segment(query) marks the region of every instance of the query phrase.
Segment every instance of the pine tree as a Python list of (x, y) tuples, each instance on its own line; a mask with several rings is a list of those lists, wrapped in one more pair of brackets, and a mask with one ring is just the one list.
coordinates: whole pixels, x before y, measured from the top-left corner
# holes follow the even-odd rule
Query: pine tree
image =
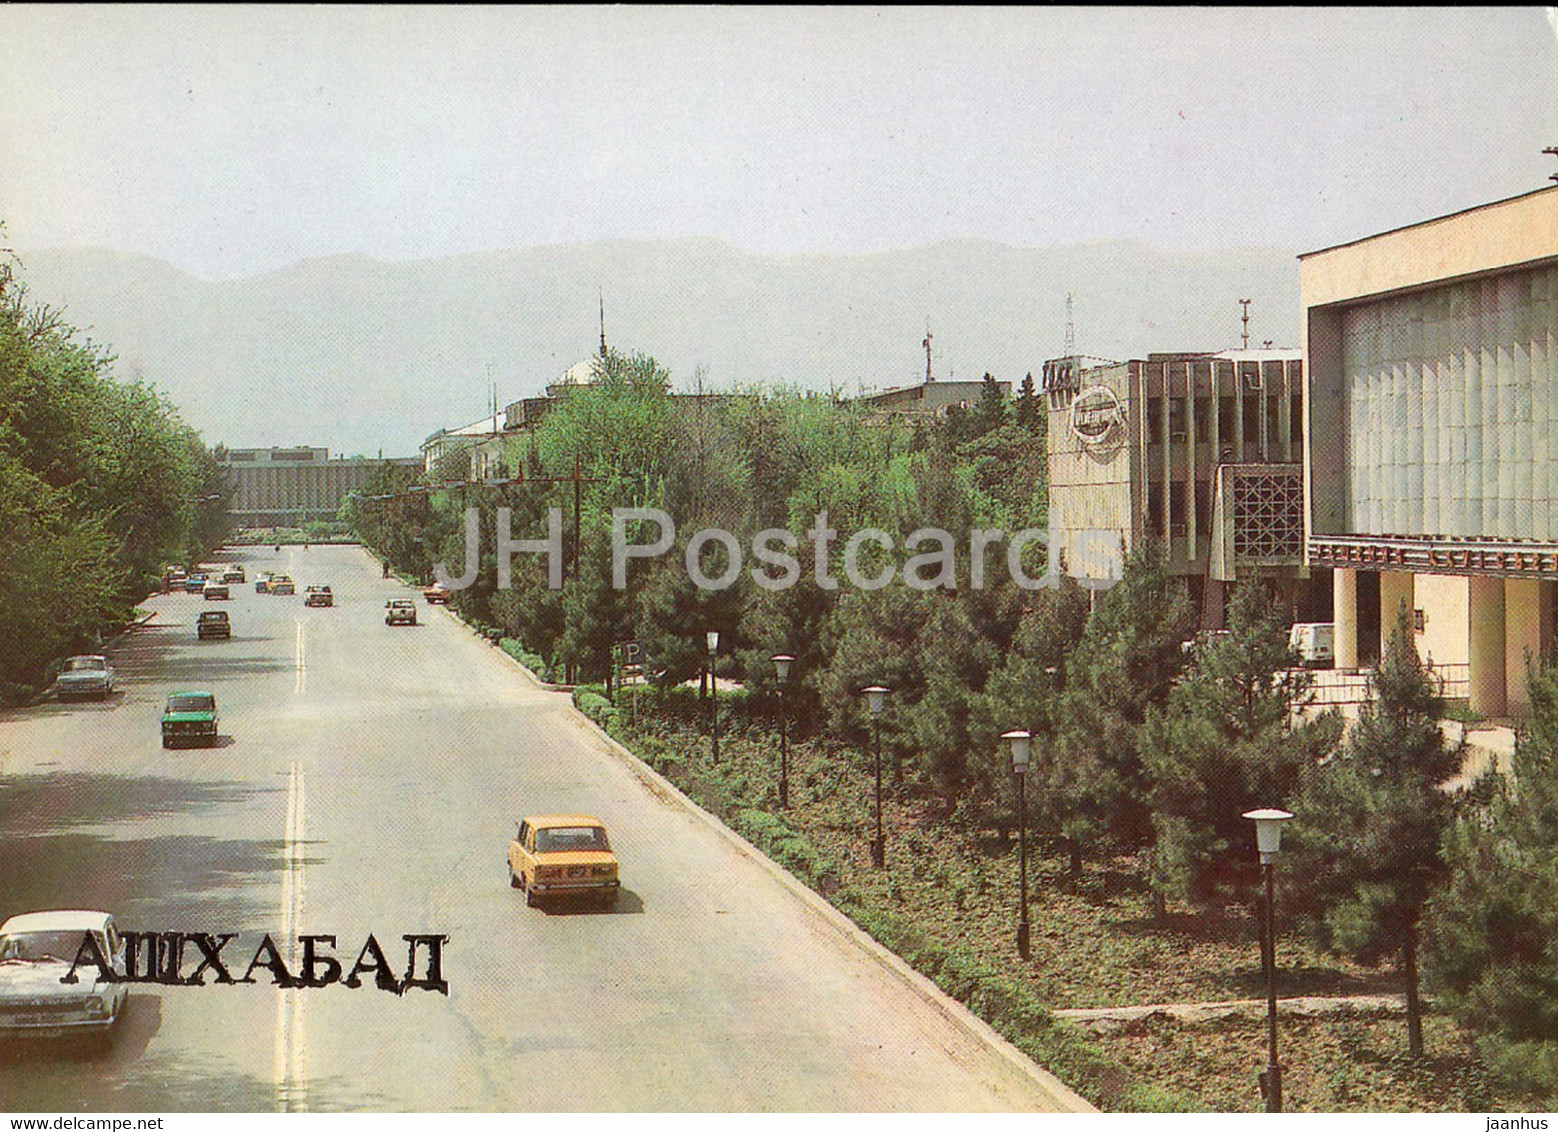
[(1517, 739), (1510, 779), (1493, 771), (1472, 792), (1490, 795), (1486, 804), (1470, 808), (1454, 826), (1445, 852), (1451, 877), (1443, 890), (1429, 901), (1425, 919), (1425, 968), (1429, 979), (1464, 1026), (1480, 1035), (1476, 1044), (1497, 1076), (1550, 1105), (1558, 1077), (1558, 669), (1550, 661), (1529, 673), (1530, 714)]
[(1018, 427), (1030, 432), (1039, 433), (1043, 431), (1044, 408), (1037, 396), (1033, 375), (1030, 370), (1025, 376), (1019, 388), (1015, 411), (1015, 420)]
[(1143, 747), (1154, 833), (1152, 884), (1159, 896), (1177, 895), (1203, 907), (1253, 899), (1259, 876), (1248, 823), (1241, 815), (1251, 809), (1291, 804), (1304, 771), (1334, 751), (1342, 721), (1333, 714), (1295, 725), (1294, 712), (1308, 703), (1310, 679), (1287, 646), (1288, 630), (1280, 608), (1258, 583), (1245, 583), (1237, 587), (1228, 609), (1229, 634), (1195, 646), (1191, 673), (1172, 688), (1166, 707), (1149, 715)]
[(1372, 702), (1364, 707), (1339, 756), (1313, 770), (1294, 810), (1294, 859), (1304, 861), (1304, 886), (1313, 902), (1308, 912), (1321, 940), (1330, 947), (1369, 963), (1397, 953), (1406, 982), (1410, 1055), (1422, 1056), (1422, 1040), (1417, 951), (1423, 907), (1447, 871), (1441, 849), (1454, 815), (1452, 796), (1445, 789), (1460, 768), (1462, 750), (1448, 743), (1438, 727), (1439, 705), (1430, 675), (1416, 653), (1409, 611), (1402, 605), (1381, 662), (1371, 677)]

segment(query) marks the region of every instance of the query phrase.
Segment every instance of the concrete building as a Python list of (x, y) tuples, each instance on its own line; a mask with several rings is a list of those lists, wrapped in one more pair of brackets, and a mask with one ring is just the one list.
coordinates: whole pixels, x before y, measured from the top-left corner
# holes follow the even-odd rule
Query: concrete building
[(498, 457), (494, 441), (501, 436), (505, 427), (505, 413), (496, 413), (456, 429), (441, 429), (430, 435), (421, 446), (424, 474), (433, 479), (438, 463), (451, 453), (463, 452), (469, 461), (464, 477), (472, 480), (486, 478)]
[[(855, 398), (855, 402), (870, 410), (898, 415), (931, 417), (945, 414), (950, 407), (970, 409), (979, 401), (983, 381), (955, 381), (927, 380), (919, 384), (895, 388)], [(1009, 400), (1011, 396), (1011, 382), (998, 380), (997, 385), (1003, 398)]]
[(1420, 654), (1453, 680), (1461, 672), (1472, 709), (1492, 718), (1519, 713), (1525, 706), (1524, 661), (1552, 648), (1554, 591), (1558, 566), (1558, 188), (1548, 188), (1301, 256), (1300, 274), (1307, 355), (1307, 559), (1313, 568), (1333, 568), (1337, 667), (1371, 664), (1402, 603), (1411, 610)]
[[(233, 491), (231, 511), (237, 527), (295, 526), (307, 521), (335, 519), (344, 496), (364, 488), (385, 460), (362, 458), (330, 458), (328, 449), (319, 447), (225, 449), (218, 452), (218, 460), (227, 471)], [(419, 466), (422, 461), (414, 456), (388, 461), (401, 466)]]
[(1171, 570), (1185, 578), (1203, 628), (1222, 627), (1226, 582), (1261, 576), (1284, 594), (1296, 621), (1328, 614), (1327, 576), (1312, 578), (1304, 564), (1302, 482), (1302, 355), (1298, 349), (1249, 349), (1209, 353), (1157, 353), (1121, 363), (1082, 357), (1062, 357), (1044, 363), (1041, 386), (1048, 415), (1049, 523), (1060, 548), (1060, 572), (1078, 574), (1077, 549), (1093, 532), (1109, 533), (1125, 555), (1143, 537), (1164, 542)]

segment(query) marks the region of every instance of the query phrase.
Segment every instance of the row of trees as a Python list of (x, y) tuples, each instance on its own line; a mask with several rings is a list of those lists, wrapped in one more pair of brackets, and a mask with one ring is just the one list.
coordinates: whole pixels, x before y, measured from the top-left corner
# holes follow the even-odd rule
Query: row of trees
[(6, 533), (0, 541), (0, 701), (24, 695), (47, 679), (52, 660), (95, 642), (100, 631), (125, 622), (135, 602), (155, 588), (164, 563), (196, 559), (223, 540), (228, 529), (227, 492), (217, 460), (162, 396), (145, 384), (118, 382), (111, 375), (112, 355), (65, 323), (58, 312), (30, 301), (10, 262), (0, 262), (0, 529)]
[[(346, 510), (359, 532), (403, 569), (426, 575), (435, 561), (463, 566), (461, 513), (475, 508), (488, 535), (476, 584), (455, 596), (466, 617), (497, 625), (577, 682), (610, 680), (614, 644), (638, 640), (658, 683), (679, 685), (703, 671), (705, 629), (722, 630), (720, 674), (742, 680), (760, 711), (775, 693), (772, 653), (798, 657), (788, 702), (798, 725), (857, 746), (867, 739), (859, 688), (880, 683), (894, 690), (881, 738), (900, 790), (919, 791), (944, 819), (1008, 831), (1015, 825), (1011, 784), (997, 736), (1019, 726), (1036, 735), (1030, 794), (1032, 821), (1069, 851), (1074, 871), (1091, 852), (1130, 852), (1162, 909), (1172, 900), (1206, 912), (1255, 902), (1259, 879), (1246, 810), (1280, 804), (1301, 814), (1289, 846), (1303, 877), (1281, 904), (1329, 947), (1367, 961), (1397, 960), (1410, 988), (1409, 1048), (1420, 1053), (1419, 964), (1473, 1016), (1500, 993), (1509, 1023), (1484, 1024), (1506, 1065), (1547, 1056), (1558, 1036), (1558, 996), (1539, 988), (1558, 957), (1540, 901), (1552, 894), (1558, 788), (1494, 787), (1459, 795), (1447, 789), (1462, 760), (1437, 727), (1438, 701), (1405, 622), (1397, 625), (1374, 683), (1377, 699), (1345, 737), (1339, 717), (1306, 713), (1310, 684), (1287, 646), (1287, 619), (1261, 584), (1238, 585), (1228, 605), (1228, 634), (1186, 650), (1194, 612), (1156, 546), (1138, 546), (1117, 585), (1090, 594), (1066, 578), (1053, 588), (1023, 589), (1008, 576), (999, 545), (980, 588), (972, 585), (971, 532), (1042, 527), (1045, 517), (1044, 417), (1030, 387), (1011, 404), (989, 378), (977, 404), (931, 421), (876, 420), (856, 406), (794, 392), (690, 398), (669, 395), (669, 375), (649, 357), (611, 353), (600, 360), (595, 384), (572, 391), (507, 457), (523, 483), (432, 492), (390, 479)], [(842, 540), (869, 526), (890, 534), (893, 549), (866, 548), (862, 573), (903, 566), (920, 547), (904, 545), (923, 527), (945, 530), (959, 550), (949, 568), (928, 567), (875, 590), (813, 580), (813, 563), (827, 550), (836, 580)], [(694, 586), (688, 566), (717, 577), (728, 567), (728, 549), (713, 541), (685, 560), (690, 535), (707, 526), (730, 532), (744, 549), (758, 532), (779, 527), (792, 535), (803, 578), (787, 588), (765, 588), (743, 570), (727, 589)], [(541, 537), (551, 506), (567, 515), (568, 584), (549, 590), (542, 560), (519, 557), (510, 589), (499, 590), (491, 537), (498, 507), (511, 509), (514, 538)], [(675, 519), (677, 536), (665, 555), (632, 562), (625, 590), (611, 585), (610, 508), (659, 507)], [(1477, 928), (1492, 899), (1521, 910), (1517, 939)], [(1523, 991), (1494, 991), (1514, 954), (1531, 959)], [(1543, 868), (1509, 871), (1508, 860), (1546, 853)], [(823, 511), (840, 538), (824, 546), (814, 520)], [(1522, 766), (1552, 766), (1526, 738)], [(1558, 709), (1540, 740), (1558, 741)], [(1025, 573), (1043, 574), (1041, 543)]]

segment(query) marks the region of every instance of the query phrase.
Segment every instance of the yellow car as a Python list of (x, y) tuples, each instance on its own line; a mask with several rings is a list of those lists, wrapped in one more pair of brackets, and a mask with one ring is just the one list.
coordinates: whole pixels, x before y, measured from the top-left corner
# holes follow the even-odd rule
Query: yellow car
[(543, 898), (578, 895), (594, 897), (606, 907), (614, 903), (619, 892), (618, 861), (611, 848), (604, 825), (594, 817), (576, 814), (530, 815), (519, 824), (515, 839), (509, 843), (508, 860), (511, 887), (524, 889), (529, 907), (537, 905)]

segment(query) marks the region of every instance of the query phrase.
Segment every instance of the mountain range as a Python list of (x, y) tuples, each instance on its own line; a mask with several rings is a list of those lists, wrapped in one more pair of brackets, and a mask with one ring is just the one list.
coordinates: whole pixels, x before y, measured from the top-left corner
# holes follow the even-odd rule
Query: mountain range
[(1015, 384), (1065, 349), (1067, 294), (1071, 294), (1076, 352), (1118, 360), (1163, 351), (1227, 349), (1241, 344), (1241, 299), (1250, 299), (1250, 343), (1297, 344), (1300, 319), (1297, 262), (1293, 251), (1268, 246), (1174, 252), (1134, 240), (1025, 249), (972, 238), (862, 255), (759, 255), (711, 238), (577, 243), (389, 263), (357, 255), (316, 258), (247, 278), (202, 281), (157, 258), (102, 249), (62, 248), (19, 252), (17, 273), (32, 300), (60, 309), (66, 321), (115, 353), (117, 373), (156, 384), (210, 443), (237, 447), (303, 444), (329, 446), (333, 453), (411, 455), (435, 429), (459, 427), (485, 416), (494, 384), (501, 403), (533, 395), (599, 346), (603, 303), (605, 339), (618, 349), (648, 353), (669, 369), (678, 389), (785, 385), (852, 395), (924, 380), (926, 330), (932, 335), (932, 373), (937, 380), (976, 380), (988, 371)]

